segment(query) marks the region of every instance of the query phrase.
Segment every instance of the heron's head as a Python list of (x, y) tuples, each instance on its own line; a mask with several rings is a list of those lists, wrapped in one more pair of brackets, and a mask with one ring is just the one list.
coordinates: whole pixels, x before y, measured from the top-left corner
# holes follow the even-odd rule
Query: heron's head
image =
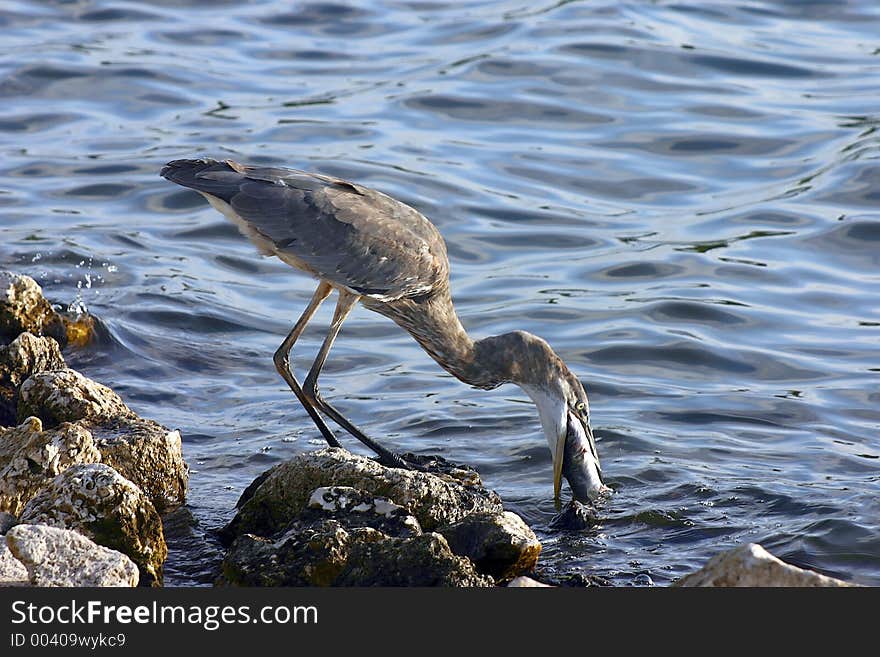
[(510, 380), (520, 386), (537, 406), (543, 430), (552, 455), (553, 469), (554, 499), (559, 500), (562, 477), (566, 478), (576, 499), (584, 502), (594, 500), (609, 489), (602, 482), (600, 463), (590, 422), (590, 407), (586, 392), (581, 382), (568, 368), (544, 340), (528, 334), (521, 334), (521, 339), (526, 342), (522, 351), (529, 355), (515, 367)]

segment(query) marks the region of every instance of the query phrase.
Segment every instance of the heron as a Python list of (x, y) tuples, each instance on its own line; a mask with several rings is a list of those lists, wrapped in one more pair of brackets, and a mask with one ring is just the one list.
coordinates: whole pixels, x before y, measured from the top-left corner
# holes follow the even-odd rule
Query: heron
[[(288, 168), (248, 165), (229, 160), (182, 159), (169, 162), (159, 174), (171, 182), (196, 191), (252, 241), (262, 255), (272, 256), (316, 278), (319, 284), (303, 312), (274, 354), (274, 365), (330, 447), (341, 447), (324, 416), (369, 447), (385, 465), (410, 469), (415, 466), (365, 434), (321, 395), (318, 378), (344, 322), (357, 303), (388, 318), (407, 331), (432, 359), (457, 379), (478, 389), (493, 389), (508, 382), (519, 386), (536, 406), (552, 458), (554, 500), (559, 504), (562, 476), (566, 478), (575, 500), (590, 502), (609, 490), (604, 484), (590, 420), (590, 406), (584, 387), (545, 340), (522, 330), (474, 340), (463, 327), (451, 298), (447, 249), (439, 230), (416, 209), (379, 191), (335, 177)], [(313, 363), (301, 384), (293, 372), (289, 353), (322, 303), (335, 291), (338, 296), (331, 323)]]

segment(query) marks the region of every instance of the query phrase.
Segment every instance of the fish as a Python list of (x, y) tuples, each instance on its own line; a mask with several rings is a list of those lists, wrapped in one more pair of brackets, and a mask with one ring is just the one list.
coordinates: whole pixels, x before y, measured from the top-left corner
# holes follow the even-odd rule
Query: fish
[[(569, 413), (563, 454), (562, 473), (569, 485), (575, 500), (582, 502), (591, 502), (611, 492), (610, 488), (603, 483), (601, 472), (601, 468), (591, 426), (573, 414)], [(559, 499), (557, 495), (556, 502), (559, 507)]]

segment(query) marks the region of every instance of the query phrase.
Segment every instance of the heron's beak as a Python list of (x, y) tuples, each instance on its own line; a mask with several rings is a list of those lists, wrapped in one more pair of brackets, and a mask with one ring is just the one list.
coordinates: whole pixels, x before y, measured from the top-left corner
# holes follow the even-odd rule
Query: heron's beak
[(556, 437), (556, 442), (552, 451), (553, 469), (553, 479), (554, 501), (558, 508), (560, 502), (560, 498), (563, 469), (565, 454), (565, 447), (567, 431)]

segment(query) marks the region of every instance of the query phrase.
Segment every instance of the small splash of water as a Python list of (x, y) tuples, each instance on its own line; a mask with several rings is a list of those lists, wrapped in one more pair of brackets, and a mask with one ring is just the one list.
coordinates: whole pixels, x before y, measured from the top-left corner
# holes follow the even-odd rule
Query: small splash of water
[[(100, 283), (104, 283), (103, 275), (93, 272), (93, 261), (91, 257), (86, 260), (82, 260), (75, 265), (76, 269), (86, 269), (81, 279), (77, 280), (75, 298), (68, 306), (68, 312), (75, 314), (77, 318), (82, 316), (88, 314), (88, 307), (85, 301), (84, 294), (84, 290), (90, 290), (93, 296), (100, 296), (100, 291), (96, 286)], [(105, 262), (101, 266), (106, 268), (108, 272), (116, 271), (116, 267)]]

